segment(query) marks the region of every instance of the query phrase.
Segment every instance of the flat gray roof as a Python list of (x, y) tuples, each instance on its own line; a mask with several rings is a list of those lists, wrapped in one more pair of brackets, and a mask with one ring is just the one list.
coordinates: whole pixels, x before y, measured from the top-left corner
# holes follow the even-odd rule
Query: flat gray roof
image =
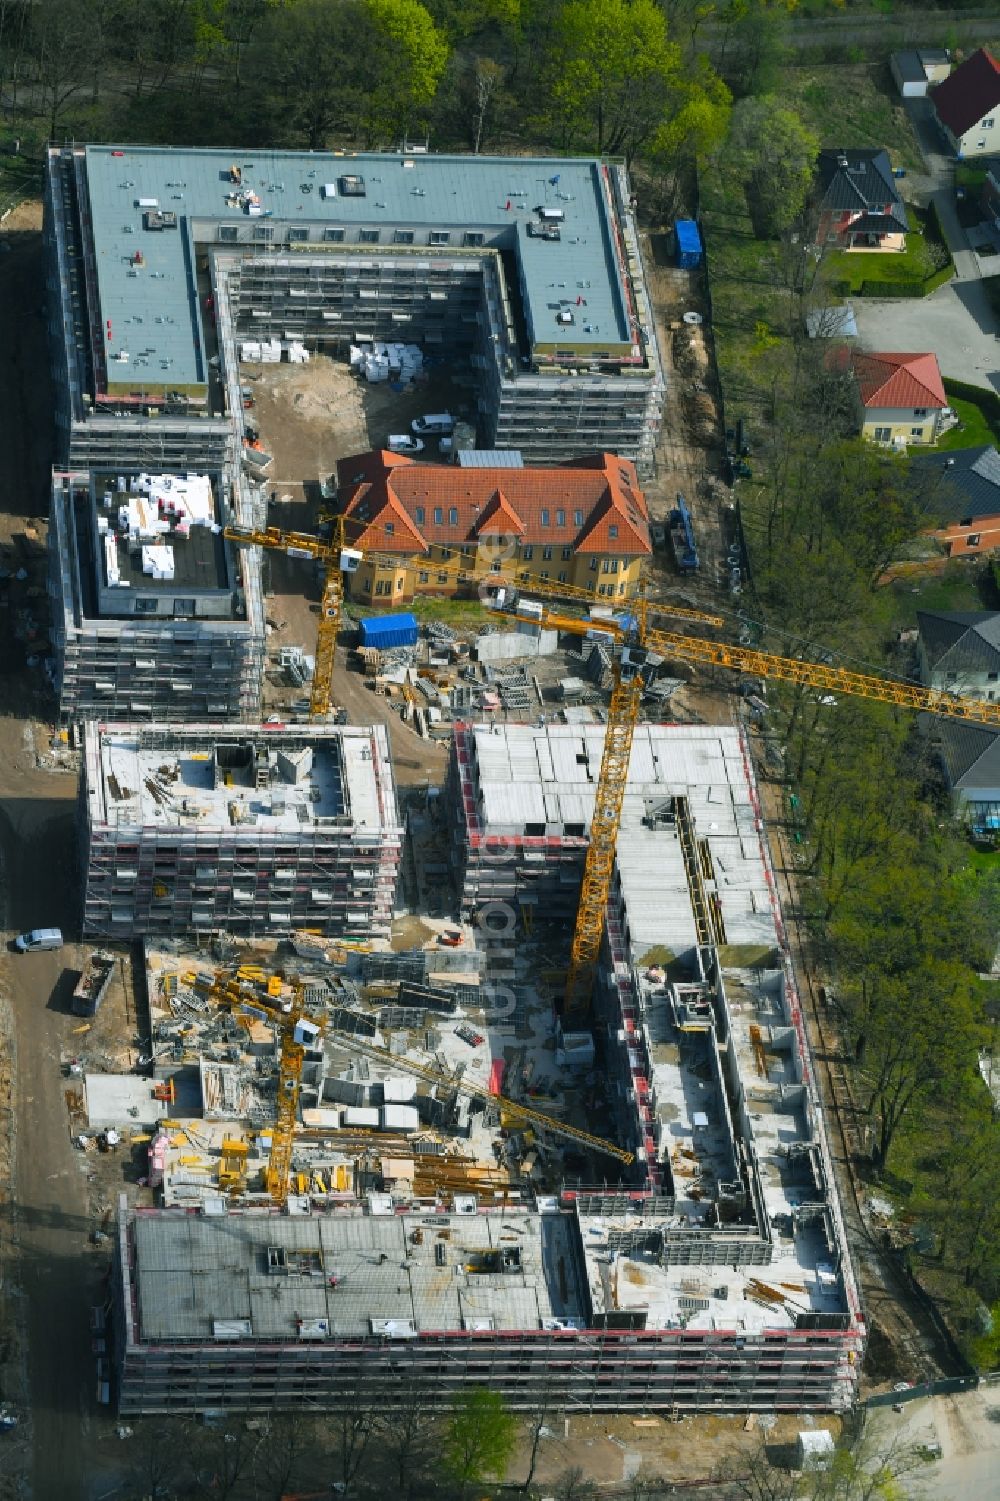
[[(150, 384), (184, 387), (205, 383), (204, 342), (192, 246), (195, 219), (201, 222), (197, 236), (215, 233), (204, 221), (244, 226), (291, 225), (344, 228), (346, 244), (357, 244), (360, 228), (380, 228), (379, 255), (392, 254), (394, 230), (414, 231), (414, 245), (427, 244), (430, 231), (452, 231), (451, 249), (462, 248), (464, 231), (483, 231), (486, 243), (516, 252), (527, 319), (536, 341), (575, 351), (632, 341), (604, 166), (596, 159), (502, 158), (424, 155), (311, 153), (91, 145), (85, 147), (90, 214), (110, 385), (147, 370)], [(539, 204), (564, 214), (559, 242), (527, 235)], [(231, 165), (241, 168), (241, 189), (251, 188), (259, 199), (263, 216), (249, 217), (243, 206), (228, 205)], [(145, 201), (155, 201), (160, 212), (177, 214), (176, 228), (144, 229)], [(339, 180), (349, 173), (364, 179), (364, 196), (343, 195)], [(561, 301), (570, 305), (574, 321), (566, 326), (555, 322)], [(336, 196), (323, 196), (326, 184), (336, 185)]]
[[(388, 1337), (407, 1338), (419, 1332), (480, 1328), (530, 1330), (557, 1316), (581, 1318), (582, 1308), (572, 1277), (575, 1220), (567, 1214), (508, 1213), (437, 1217), (350, 1213), (300, 1218), (247, 1213), (204, 1219), (185, 1214), (138, 1215), (133, 1224), (139, 1336), (140, 1340), (316, 1340), (377, 1332), (371, 1321), (393, 1321)], [(559, 1282), (566, 1283), (567, 1312)], [(500, 1271), (502, 1253), (509, 1266)]]

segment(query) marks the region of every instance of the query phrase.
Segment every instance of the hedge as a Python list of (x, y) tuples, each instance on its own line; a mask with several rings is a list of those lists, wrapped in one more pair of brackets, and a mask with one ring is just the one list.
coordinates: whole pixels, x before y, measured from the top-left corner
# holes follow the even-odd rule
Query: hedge
[(951, 278), (955, 269), (953, 263), (949, 264), (935, 272), (921, 282), (894, 282), (871, 280), (866, 280), (862, 283), (859, 295), (889, 299), (896, 298), (920, 298), (928, 295)]
[(1000, 423), (1000, 393), (948, 377), (943, 377), (943, 383), (946, 394), (973, 403), (994, 423)]

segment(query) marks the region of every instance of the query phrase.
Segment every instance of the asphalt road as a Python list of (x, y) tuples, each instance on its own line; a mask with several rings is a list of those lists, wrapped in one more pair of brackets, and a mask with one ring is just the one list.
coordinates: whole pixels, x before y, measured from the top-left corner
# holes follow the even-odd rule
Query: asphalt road
[[(22, 955), (6, 951), (0, 960), (13, 1012), (17, 1051), (16, 1110), (16, 1179), (11, 1230), (13, 1265), (9, 1274), (25, 1298), (33, 1449), (33, 1495), (71, 1501), (85, 1497), (81, 1445), (94, 1397), (86, 1283), (96, 1259), (88, 1250), (87, 1186), (80, 1159), (70, 1146), (59, 1054), (69, 1035), (72, 1019), (49, 1003), (70, 956), (64, 951)], [(75, 778), (35, 770), (23, 742), (21, 722), (8, 718), (0, 719), (0, 849), (3, 861), (6, 938), (35, 925), (58, 925), (71, 934), (79, 920), (73, 895), (72, 848)]]

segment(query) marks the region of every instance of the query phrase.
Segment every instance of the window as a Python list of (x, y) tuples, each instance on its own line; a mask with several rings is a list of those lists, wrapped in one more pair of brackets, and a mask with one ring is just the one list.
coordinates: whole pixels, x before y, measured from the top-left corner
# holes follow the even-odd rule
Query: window
[(134, 602), (135, 606), (135, 613), (140, 613), (147, 614), (156, 613), (158, 601), (154, 599), (137, 597)]
[(595, 586), (594, 581), (587, 581), (587, 588), (589, 592), (594, 592)]
[(965, 539), (965, 545), (968, 547), (974, 547), (980, 545), (981, 534), (977, 533), (969, 533)]
[(394, 535), (394, 522), (385, 522), (385, 531), (386, 535)]
[(380, 231), (377, 229), (363, 229), (359, 230), (359, 243), (368, 244), (374, 244), (379, 243), (380, 237)]
[(574, 512), (574, 524), (577, 526), (582, 526), (583, 522), (583, 511), (577, 508)]
[(553, 550), (551, 546), (544, 546), (542, 552), (542, 557), (543, 561), (551, 561)]
[(423, 525), (425, 521), (425, 511), (423, 506), (415, 506), (415, 520), (417, 525)]
[(567, 574), (565, 570), (561, 570), (557, 575), (558, 581), (563, 583), (567, 581)]
[(550, 578), (550, 572), (547, 570), (542, 570), (540, 574), (540, 578), (544, 580)]
[(521, 550), (521, 556), (524, 561), (530, 561), (533, 557), (533, 545), (524, 545)]
[(619, 531), (618, 527), (615, 523), (609, 526), (609, 537), (612, 539), (617, 539)]
[(1000, 680), (1000, 673), (994, 672), (989, 672), (987, 676), (988, 681), (996, 681)]
[(238, 238), (238, 230), (236, 226), (224, 226), (219, 226), (218, 237), (220, 241), (227, 242), (235, 242)]
[(397, 576), (395, 586), (396, 592), (401, 592), (403, 587), (403, 583), (404, 581), (402, 575)]
[(429, 581), (429, 573), (425, 570), (421, 570), (418, 575), (418, 579), (421, 584), (427, 584)]
[(482, 232), (467, 231), (464, 235), (463, 242), (466, 246), (473, 247), (483, 246), (485, 237)]
[(255, 225), (253, 229), (253, 237), (255, 241), (260, 241), (267, 242), (273, 240), (274, 236), (274, 230), (273, 226), (265, 225)]
[(304, 227), (290, 227), (288, 230), (288, 238), (290, 242), (304, 242), (309, 240), (309, 230)]
[(383, 596), (391, 593), (391, 582), (388, 580), (377, 580), (375, 587), (375, 594), (378, 596)]
[(455, 507), (449, 507), (449, 524), (452, 526), (457, 526), (458, 522), (458, 509)]
[(590, 566), (590, 571), (597, 571), (599, 565), (599, 561), (596, 557), (591, 559)]
[(623, 596), (625, 594), (626, 586), (624, 582), (619, 585), (618, 590), (619, 596)]
[(994, 121), (993, 116), (985, 119), (981, 122), (983, 127), (988, 129), (994, 127)]
[(341, 228), (324, 228), (323, 233), (323, 240), (328, 243), (342, 243), (345, 238), (345, 231)]
[(562, 549), (562, 561), (570, 561), (572, 554), (572, 550), (569, 546)]
[(612, 571), (611, 566), (611, 559), (605, 558), (602, 562), (601, 572), (608, 573)]
[(396, 230), (394, 233), (394, 244), (412, 244), (414, 241), (414, 232), (410, 230)]
[(564, 526), (566, 523), (566, 513), (564, 509), (557, 509), (556, 514), (556, 522), (557, 526)]
[(447, 231), (430, 231), (429, 236), (429, 244), (433, 246), (441, 246), (449, 244), (450, 240), (450, 233)]
[(550, 511), (546, 508), (541, 509), (541, 525), (547, 527), (550, 523)]
[(911, 427), (909, 436), (919, 438), (924, 435), (924, 431), (923, 427)]
[(449, 574), (446, 572), (439, 572), (437, 576), (437, 582), (440, 584), (446, 584), (449, 580)]
[(921, 418), (927, 415), (927, 408), (914, 408), (913, 412), (914, 418)]
[(874, 440), (878, 443), (888, 443), (891, 439), (891, 427), (886, 427), (876, 426), (874, 430)]
[(438, 525), (443, 524), (443, 508), (439, 507), (435, 507), (433, 513), (434, 523)]
[(598, 588), (597, 592), (599, 596), (604, 596), (607, 591), (607, 585), (601, 584)]
[(960, 519), (959, 525), (963, 527), (970, 526), (972, 525), (973, 519), (971, 516)]
[(175, 616), (184, 616), (193, 617), (195, 614), (195, 602), (194, 598), (183, 597), (175, 597), (174, 602), (174, 612)]

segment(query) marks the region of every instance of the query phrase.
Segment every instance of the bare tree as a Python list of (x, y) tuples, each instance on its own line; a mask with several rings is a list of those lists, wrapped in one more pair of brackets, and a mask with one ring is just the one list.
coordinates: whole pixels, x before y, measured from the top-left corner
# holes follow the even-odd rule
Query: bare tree
[(504, 78), (504, 70), (501, 65), (489, 58), (477, 57), (473, 65), (474, 103), (474, 140), (473, 149), (475, 154), (479, 153), (486, 117)]

